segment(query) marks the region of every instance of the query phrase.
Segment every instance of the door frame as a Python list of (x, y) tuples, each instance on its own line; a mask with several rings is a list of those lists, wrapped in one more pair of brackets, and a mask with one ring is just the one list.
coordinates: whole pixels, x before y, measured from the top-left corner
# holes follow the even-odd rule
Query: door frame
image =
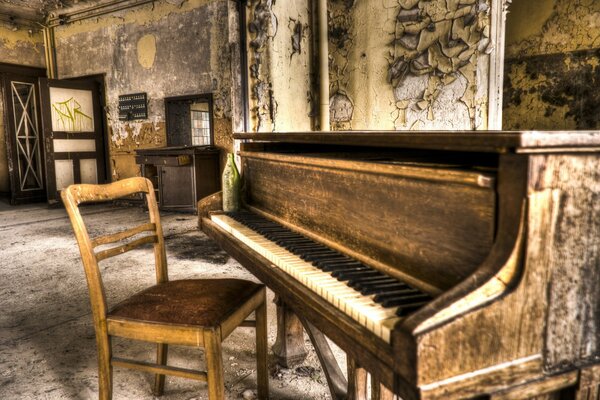
[[(40, 89), (42, 104), (42, 113), (46, 167), (47, 197), (49, 205), (60, 204), (60, 197), (56, 185), (56, 179), (55, 160), (65, 159), (63, 155), (57, 156), (54, 150), (54, 139), (95, 139), (96, 143), (96, 149), (95, 153), (77, 152), (68, 153), (70, 158), (75, 153), (75, 157), (67, 159), (79, 160), (85, 158), (97, 158), (102, 160), (104, 164), (103, 169), (97, 168), (97, 183), (105, 183), (107, 180), (106, 170), (105, 145), (105, 138), (104, 125), (102, 121), (103, 115), (100, 99), (100, 91), (96, 82), (91, 79), (87, 82), (82, 79), (78, 81), (63, 79), (50, 79), (40, 78)], [(91, 133), (72, 133), (52, 130), (51, 109), (49, 92), (52, 84), (56, 87), (85, 90), (92, 90), (92, 99), (97, 102), (97, 107), (94, 107), (94, 132), (99, 132), (99, 134)], [(73, 162), (74, 179), (77, 183), (80, 177), (79, 172), (79, 162)]]
[(107, 102), (105, 80), (107, 74), (95, 74), (93, 75), (88, 75), (79, 77), (65, 78), (62, 80), (77, 82), (90, 80), (94, 80), (96, 83), (98, 91), (98, 97), (101, 113), (102, 135), (104, 154), (104, 171), (105, 181), (100, 183), (108, 183), (112, 181), (111, 165), (110, 158), (110, 148), (109, 143), (110, 139), (109, 135), (107, 111)]
[[(11, 205), (20, 204), (46, 200), (45, 192), (47, 188), (47, 183), (45, 169), (45, 158), (43, 134), (42, 114), (42, 110), (39, 92), (39, 78), (46, 77), (46, 70), (43, 68), (4, 63), (0, 63), (0, 93), (3, 97), (4, 111), (5, 140), (7, 148), (7, 158), (9, 174), (10, 193), (9, 193)], [(30, 83), (34, 85), (34, 94), (37, 105), (37, 120), (39, 128), (39, 144), (40, 155), (42, 188), (37, 192), (41, 191), (41, 193), (21, 193), (19, 186), (20, 182), (13, 175), (18, 173), (18, 160), (13, 159), (15, 150), (12, 142), (14, 134), (15, 127), (12, 120), (14, 113), (12, 101), (12, 91), (9, 85), (11, 81), (18, 81), (19, 79), (32, 81)]]

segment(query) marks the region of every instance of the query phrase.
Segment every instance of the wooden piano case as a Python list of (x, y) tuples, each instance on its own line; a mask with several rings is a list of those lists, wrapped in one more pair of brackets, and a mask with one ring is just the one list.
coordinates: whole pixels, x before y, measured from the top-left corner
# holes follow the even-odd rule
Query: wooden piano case
[[(433, 302), (398, 322), (388, 344), (344, 314), (215, 225), (208, 214), (219, 207), (217, 196), (200, 202), (200, 222), (203, 230), (281, 297), (314, 330), (324, 333), (346, 351), (353, 362), (404, 399), (525, 398), (548, 393), (557, 397), (597, 390), (597, 365), (599, 361), (600, 225), (600, 184), (600, 133), (468, 132), (445, 133), (349, 132), (341, 133), (237, 134), (244, 142), (241, 153), (247, 208), (435, 296)], [(329, 380), (336, 398), (347, 396)], [(583, 387), (579, 392), (567, 388)]]

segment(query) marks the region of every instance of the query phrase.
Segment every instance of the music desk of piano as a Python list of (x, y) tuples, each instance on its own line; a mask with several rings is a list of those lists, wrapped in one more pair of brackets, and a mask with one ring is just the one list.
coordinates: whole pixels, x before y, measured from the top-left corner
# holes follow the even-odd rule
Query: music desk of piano
[[(238, 134), (234, 137), (243, 141), (240, 153), (245, 185), (245, 212), (236, 214), (221, 213), (218, 194), (199, 202), (200, 228), (274, 291), (299, 316), (316, 346), (334, 398), (364, 398), (366, 370), (372, 375), (375, 396), (398, 395), (404, 400), (489, 398), (493, 399), (558, 398), (599, 399), (600, 386), (600, 132), (367, 132)], [(325, 334), (347, 353), (351, 368), (348, 388), (321, 334)]]

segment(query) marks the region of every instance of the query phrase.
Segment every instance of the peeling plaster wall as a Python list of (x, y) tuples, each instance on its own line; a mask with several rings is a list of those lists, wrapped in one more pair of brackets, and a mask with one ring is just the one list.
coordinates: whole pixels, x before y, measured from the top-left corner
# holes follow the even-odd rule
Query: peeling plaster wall
[[(444, 130), (471, 129), (483, 129), (487, 128), (488, 75), (489, 71), (490, 25), (490, 1), (479, 0), (379, 0), (374, 2), (356, 1), (349, 11), (352, 15), (349, 37), (355, 45), (349, 55), (350, 75), (351, 89), (348, 95), (355, 104), (356, 117), (351, 125), (353, 129)], [(340, 1), (331, 3), (343, 3), (347, 8), (351, 1)]]
[[(113, 180), (139, 175), (139, 167), (135, 164), (134, 157), (136, 149), (166, 146), (164, 97), (206, 93), (213, 93), (215, 144), (226, 151), (232, 151), (232, 116), (231, 37), (229, 30), (231, 6), (230, 1), (186, 0), (179, 6), (161, 2), (131, 9), (108, 16), (76, 23), (55, 29), (58, 71), (61, 78), (85, 76), (95, 74), (105, 74), (111, 170)], [(125, 122), (118, 121), (118, 95), (146, 92), (148, 96), (148, 119)]]
[[(487, 129), (489, 53), (493, 45), (490, 40), (490, 0), (328, 0), (328, 28), (331, 129), (336, 130), (380, 130)], [(306, 37), (317, 18), (309, 0), (286, 1), (284, 6), (272, 0), (255, 0), (250, 2), (249, 25), (249, 65), (251, 101), (253, 114), (252, 127), (258, 131), (300, 130), (303, 125), (311, 126), (305, 115), (316, 116), (314, 109), (318, 101), (316, 84), (312, 84), (310, 59), (316, 61), (316, 49), (311, 53), (290, 56), (290, 46), (293, 42), (296, 14), (301, 11), (300, 21), (307, 20)], [(312, 95), (302, 97), (302, 91), (312, 88)], [(296, 59), (301, 65), (293, 64)]]
[[(43, 44), (43, 35), (39, 32), (34, 32), (30, 33), (25, 30), (21, 30), (13, 31), (5, 27), (0, 25), (0, 63), (6, 63), (37, 67), (45, 67), (44, 51)], [(6, 145), (4, 119), (4, 107), (2, 99), (2, 90), (0, 87), (0, 193), (6, 193), (10, 192), (7, 152)]]
[(547, 0), (536, 2), (534, 6), (525, 0), (514, 0), (509, 10), (507, 22), (507, 55), (504, 94), (503, 129), (558, 129), (565, 130), (588, 129), (600, 129), (600, 93), (597, 89), (600, 85), (600, 2), (592, 0)]
[(45, 67), (45, 61), (43, 37), (41, 31), (31, 32), (21, 29), (14, 31), (0, 25), (0, 62), (37, 67)]
[(270, 0), (253, 0), (248, 2), (248, 44), (249, 88), (251, 127), (256, 131), (296, 131), (311, 130), (311, 118), (314, 106), (311, 88), (311, 56), (312, 26), (310, 18), (311, 1), (307, 0), (292, 0), (281, 2)]

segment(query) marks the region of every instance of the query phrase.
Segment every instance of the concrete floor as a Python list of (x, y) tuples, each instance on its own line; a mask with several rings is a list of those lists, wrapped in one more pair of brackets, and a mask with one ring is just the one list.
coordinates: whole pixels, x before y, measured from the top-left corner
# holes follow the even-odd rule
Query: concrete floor
[[(0, 198), (0, 347), (0, 399), (97, 399), (97, 372), (95, 343), (86, 284), (75, 240), (65, 211), (61, 209), (47, 209), (45, 205), (9, 206)], [(166, 239), (170, 279), (220, 277), (254, 278), (196, 228), (196, 216), (162, 212), (163, 228)], [(144, 248), (107, 260), (101, 266), (110, 306), (154, 281), (153, 256), (150, 248)], [(325, 380), (314, 352), (307, 342), (309, 356), (301, 367), (288, 370), (279, 368), (271, 359), (270, 393), (272, 399), (330, 399)], [(235, 331), (224, 343), (224, 358), (227, 399), (241, 398), (244, 391), (255, 389), (254, 330), (242, 328)], [(85, 220), (93, 227), (90, 231), (92, 236), (112, 231), (118, 226), (133, 226), (148, 218), (143, 209), (135, 207), (126, 208), (93, 206), (84, 208)], [(151, 374), (116, 368), (114, 375), (114, 399), (154, 399), (151, 393)], [(168, 376), (164, 399), (175, 400), (207, 399), (205, 383)], [(154, 346), (145, 343), (116, 340), (114, 344), (115, 355), (151, 360), (154, 355)], [(169, 362), (179, 366), (199, 368), (203, 365), (202, 351), (192, 348), (172, 347)], [(275, 337), (275, 312), (273, 304), (269, 302), (269, 345), (273, 344)], [(338, 357), (343, 359), (343, 353), (336, 349)]]

